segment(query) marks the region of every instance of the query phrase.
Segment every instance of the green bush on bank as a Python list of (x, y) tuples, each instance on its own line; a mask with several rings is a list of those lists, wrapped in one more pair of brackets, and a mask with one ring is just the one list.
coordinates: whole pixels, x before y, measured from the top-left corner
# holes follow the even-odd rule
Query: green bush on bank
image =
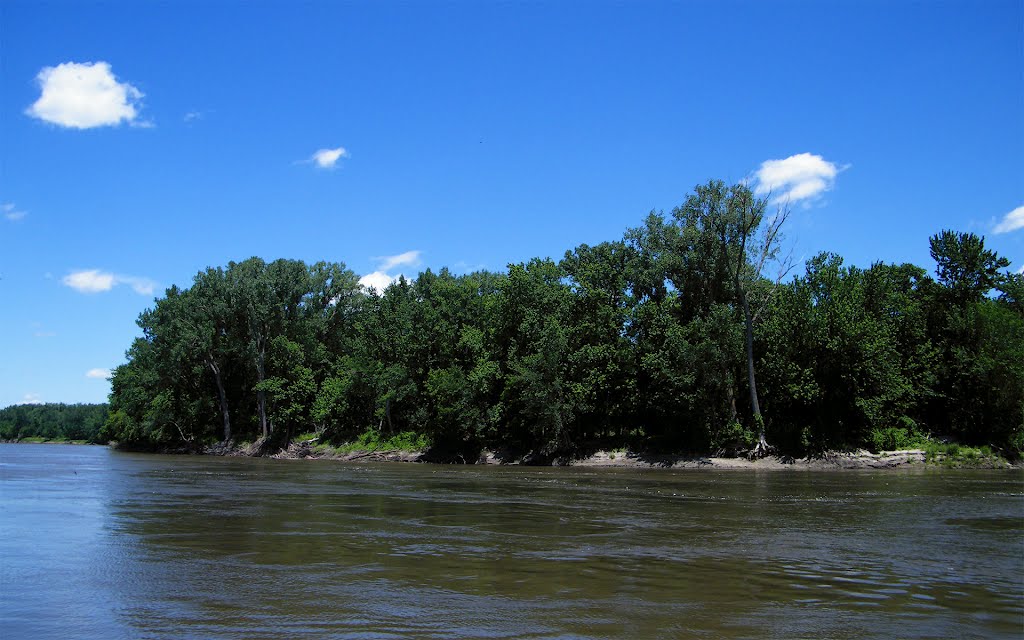
[(934, 439), (918, 431), (915, 425), (910, 424), (906, 426), (872, 430), (871, 437), (872, 451), (876, 453), (883, 451), (912, 450), (916, 449), (924, 451), (926, 463), (954, 467), (987, 466), (1008, 464), (1007, 458), (1018, 460), (1021, 456), (1021, 450), (996, 451), (989, 445), (972, 446), (956, 442), (945, 442)]
[(987, 467), (995, 465), (999, 467), (1008, 463), (1005, 457), (996, 452), (990, 447), (986, 445), (978, 447), (969, 446), (956, 443), (944, 443), (929, 441), (923, 446), (926, 462), (949, 467), (969, 467), (976, 466)]
[(346, 453), (358, 451), (400, 451), (407, 452), (424, 451), (430, 448), (432, 441), (425, 435), (410, 431), (405, 431), (391, 435), (383, 434), (376, 430), (371, 429), (360, 435), (356, 440), (344, 444), (337, 448), (341, 452)]
[(870, 436), (870, 443), (874, 452), (913, 449), (922, 447), (928, 440), (926, 436), (918, 432), (915, 424), (908, 418), (904, 418), (904, 426), (872, 430)]
[(328, 442), (319, 441), (316, 433), (308, 433), (300, 435), (293, 441), (300, 442), (315, 442), (311, 448), (318, 453), (343, 455), (353, 453), (387, 451), (412, 452), (422, 452), (428, 450), (432, 444), (431, 440), (428, 436), (411, 431), (405, 431), (394, 434), (385, 434), (373, 429), (369, 429), (353, 440), (337, 445), (333, 445)]

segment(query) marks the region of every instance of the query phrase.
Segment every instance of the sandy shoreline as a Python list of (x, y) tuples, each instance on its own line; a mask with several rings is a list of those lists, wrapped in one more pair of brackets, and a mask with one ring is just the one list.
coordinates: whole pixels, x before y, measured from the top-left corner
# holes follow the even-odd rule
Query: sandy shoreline
[[(890, 469), (926, 466), (926, 451), (917, 449), (874, 453), (864, 451), (831, 453), (811, 458), (795, 458), (772, 456), (756, 460), (739, 457), (703, 457), (672, 455), (649, 455), (641, 453), (600, 451), (586, 457), (577, 459), (556, 459), (543, 463), (504, 458), (491, 451), (484, 451), (474, 464), (495, 465), (569, 466), (587, 467), (741, 470), (835, 470)], [(361, 451), (342, 454), (319, 452), (304, 444), (293, 443), (288, 448), (270, 456), (277, 459), (327, 459), (347, 462), (430, 462), (422, 452), (393, 451)], [(1021, 468), (999, 459), (977, 460), (970, 468)], [(245, 451), (227, 453), (227, 455), (247, 455)]]

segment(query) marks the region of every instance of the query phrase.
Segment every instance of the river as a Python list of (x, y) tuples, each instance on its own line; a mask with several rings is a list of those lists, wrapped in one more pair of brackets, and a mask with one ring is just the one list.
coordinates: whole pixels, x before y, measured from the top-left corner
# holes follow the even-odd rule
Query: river
[(4, 638), (696, 638), (887, 638), (1020, 637), (1024, 631), (1024, 475), (1017, 471), (961, 471), (924, 468), (895, 471), (740, 471), (436, 466), (129, 454), (92, 446), (0, 444), (0, 624)]

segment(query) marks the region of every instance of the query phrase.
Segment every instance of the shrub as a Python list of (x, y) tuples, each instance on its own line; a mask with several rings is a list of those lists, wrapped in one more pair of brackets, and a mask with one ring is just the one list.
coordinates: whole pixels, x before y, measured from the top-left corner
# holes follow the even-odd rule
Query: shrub
[(889, 451), (920, 447), (926, 444), (927, 438), (921, 435), (917, 428), (917, 424), (910, 418), (905, 416), (899, 419), (900, 426), (877, 429), (872, 429), (869, 436), (871, 448), (876, 452), (885, 450)]
[(874, 451), (892, 451), (907, 448), (912, 440), (911, 435), (906, 428), (898, 428), (890, 427), (883, 429), (873, 429), (870, 434), (871, 444)]
[(363, 433), (354, 441), (344, 444), (337, 448), (338, 452), (347, 453), (358, 451), (399, 450), (404, 451), (422, 451), (427, 449), (432, 445), (428, 436), (411, 431), (404, 431), (384, 438), (384, 434), (372, 429)]
[(714, 433), (711, 444), (713, 449), (727, 449), (731, 448), (748, 449), (753, 446), (757, 439), (756, 434), (746, 428), (738, 421), (734, 420), (721, 429)]

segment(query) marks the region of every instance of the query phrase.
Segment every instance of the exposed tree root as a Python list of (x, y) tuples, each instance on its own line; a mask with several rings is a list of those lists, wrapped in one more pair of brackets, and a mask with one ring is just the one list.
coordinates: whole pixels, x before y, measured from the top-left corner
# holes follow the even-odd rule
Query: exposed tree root
[(774, 447), (768, 444), (763, 434), (761, 434), (757, 445), (747, 453), (747, 457), (751, 460), (755, 460), (767, 457), (775, 451)]

